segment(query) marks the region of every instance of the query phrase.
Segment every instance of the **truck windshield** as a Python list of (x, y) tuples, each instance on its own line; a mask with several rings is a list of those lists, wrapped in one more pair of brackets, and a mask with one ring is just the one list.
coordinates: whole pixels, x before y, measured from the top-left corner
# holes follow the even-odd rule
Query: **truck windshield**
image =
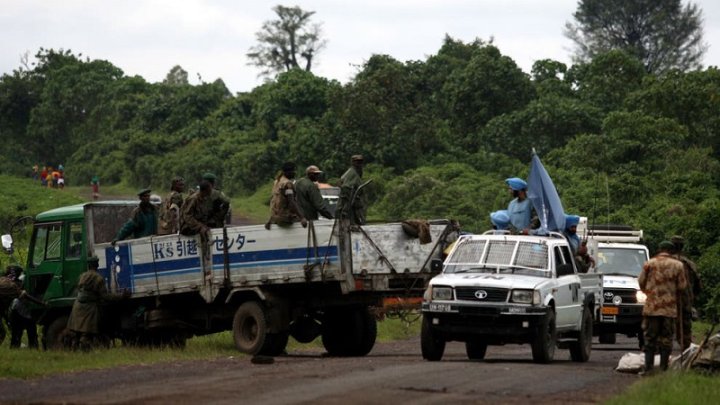
[(642, 249), (618, 248), (606, 248), (600, 247), (598, 250), (597, 270), (603, 274), (608, 275), (624, 275), (638, 277), (642, 269), (644, 262), (648, 260), (646, 251)]
[(548, 250), (545, 244), (527, 242), (512, 240), (479, 240), (467, 239), (460, 242), (446, 262), (444, 272), (451, 273), (485, 272), (494, 273), (517, 273), (542, 276), (549, 276), (548, 263)]

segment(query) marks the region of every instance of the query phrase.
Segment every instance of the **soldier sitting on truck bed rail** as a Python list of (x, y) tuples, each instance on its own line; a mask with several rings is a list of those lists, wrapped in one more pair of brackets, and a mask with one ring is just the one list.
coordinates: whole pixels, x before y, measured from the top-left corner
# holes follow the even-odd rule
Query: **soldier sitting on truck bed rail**
[(211, 197), (212, 191), (212, 185), (206, 180), (200, 181), (199, 191), (194, 193), (185, 200), (182, 209), (180, 221), (180, 233), (189, 236), (197, 234), (206, 235), (211, 227), (211, 219), (213, 214)]
[(273, 185), (271, 201), (271, 215), (264, 227), (269, 230), (272, 224), (285, 225), (290, 225), (295, 222), (301, 222), (303, 227), (307, 227), (307, 221), (304, 216), (297, 203), (296, 198), (295, 187), (292, 180), (295, 178), (296, 165), (292, 162), (287, 162), (283, 164), (281, 173), (276, 178)]

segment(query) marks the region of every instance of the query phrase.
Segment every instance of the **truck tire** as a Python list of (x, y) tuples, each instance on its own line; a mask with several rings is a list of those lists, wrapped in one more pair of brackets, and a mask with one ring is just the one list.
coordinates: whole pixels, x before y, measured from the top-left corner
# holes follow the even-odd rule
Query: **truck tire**
[(533, 361), (537, 363), (549, 363), (553, 360), (555, 351), (557, 338), (556, 334), (555, 315), (554, 311), (550, 310), (546, 316), (540, 322), (531, 343)]
[(615, 344), (616, 342), (616, 334), (611, 332), (612, 333), (601, 333), (599, 336), (599, 343), (604, 344)]
[(589, 308), (586, 307), (583, 312), (581, 328), (577, 341), (570, 343), (570, 353), (572, 361), (577, 362), (587, 362), (590, 358), (592, 346), (592, 335), (593, 337), (592, 326), (593, 320)]
[(421, 331), (421, 348), (423, 359), (430, 361), (438, 361), (442, 359), (444, 352), (446, 343), (445, 340), (432, 330), (430, 318), (423, 316)]
[(342, 357), (353, 356), (363, 356), (368, 354), (372, 349), (376, 340), (377, 330), (377, 324), (375, 318), (369, 311), (367, 307), (361, 307), (348, 310), (331, 310), (327, 311), (323, 319), (322, 330), (322, 342), (329, 355)]
[(233, 336), (236, 348), (243, 353), (254, 355), (260, 353), (268, 338), (268, 330), (267, 317), (264, 309), (257, 301), (249, 301), (240, 305), (234, 316), (233, 323)]
[(67, 326), (69, 315), (60, 315), (49, 323), (45, 325), (43, 329), (42, 344), (44, 350), (61, 350), (66, 348), (65, 341), (68, 334)]
[(289, 332), (281, 332), (279, 333), (267, 333), (266, 336), (265, 343), (260, 350), (258, 354), (268, 356), (276, 356), (280, 355), (284, 353), (288, 342), (289, 336)]
[(488, 344), (482, 340), (470, 340), (465, 343), (466, 348), (466, 352), (469, 359), (474, 360), (483, 360), (486, 354)]

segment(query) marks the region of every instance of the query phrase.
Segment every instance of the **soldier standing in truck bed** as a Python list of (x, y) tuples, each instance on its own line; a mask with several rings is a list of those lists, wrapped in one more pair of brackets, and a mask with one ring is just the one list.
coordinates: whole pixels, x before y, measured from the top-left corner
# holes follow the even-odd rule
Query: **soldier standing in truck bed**
[(216, 181), (217, 177), (212, 173), (208, 172), (203, 175), (203, 180), (209, 182), (212, 188), (209, 200), (206, 201), (211, 207), (211, 213), (208, 224), (211, 228), (220, 228), (224, 226), (226, 222), (230, 209), (230, 200), (223, 192), (216, 188)]
[(362, 182), (364, 159), (362, 155), (353, 155), (351, 158), (351, 167), (341, 176), (340, 193), (336, 213), (340, 213), (337, 217), (344, 219), (349, 219), (351, 224), (363, 225), (366, 221), (366, 206), (365, 197), (363, 191), (360, 187)]
[(138, 238), (157, 234), (158, 224), (158, 218), (157, 209), (150, 201), (151, 189), (143, 189), (138, 194), (140, 201), (138, 207), (133, 210), (131, 217), (118, 232), (112, 242), (113, 244), (119, 240), (123, 240), (132, 235), (134, 238)]
[(282, 167), (281, 172), (276, 178), (273, 185), (270, 206), (271, 210), (271, 214), (269, 219), (265, 225), (265, 229), (271, 229), (271, 225), (275, 224), (283, 226), (291, 225), (295, 222), (300, 222), (303, 227), (307, 227), (307, 221), (297, 204), (295, 186), (293, 181), (295, 177), (296, 167), (295, 163), (291, 162), (285, 162)]
[(170, 192), (161, 203), (159, 217), (158, 234), (162, 235), (179, 233), (179, 219), (184, 199), (183, 194), (185, 187), (185, 180), (181, 177), (176, 177), (172, 179)]
[(306, 168), (306, 176), (298, 180), (295, 185), (295, 189), (297, 194), (297, 203), (304, 216), (308, 220), (318, 220), (320, 215), (332, 220), (334, 218), (321, 194), (316, 183), (323, 172), (317, 166), (312, 165)]

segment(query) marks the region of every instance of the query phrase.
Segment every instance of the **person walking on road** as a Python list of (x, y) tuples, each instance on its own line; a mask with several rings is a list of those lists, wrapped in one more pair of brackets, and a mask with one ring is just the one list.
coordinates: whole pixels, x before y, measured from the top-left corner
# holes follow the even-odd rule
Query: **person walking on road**
[(660, 354), (660, 366), (663, 371), (667, 369), (673, 341), (673, 335), (675, 331), (675, 322), (678, 315), (678, 303), (677, 298), (687, 286), (687, 282), (682, 263), (670, 254), (674, 245), (668, 241), (662, 241), (658, 249), (659, 253), (645, 263), (638, 280), (640, 288), (647, 296), (643, 309), (642, 327), (644, 335), (645, 374), (652, 374), (654, 366), (654, 356), (657, 350)]

